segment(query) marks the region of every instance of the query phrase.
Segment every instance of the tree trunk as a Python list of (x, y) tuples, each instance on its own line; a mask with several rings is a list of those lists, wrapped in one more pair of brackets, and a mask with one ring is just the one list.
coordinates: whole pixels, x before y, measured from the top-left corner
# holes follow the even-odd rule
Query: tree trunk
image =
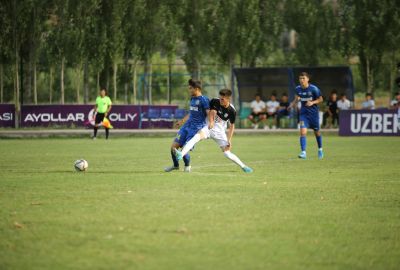
[(54, 72), (54, 67), (52, 66), (50, 67), (49, 78), (49, 103), (52, 104), (52, 98), (53, 88), (54, 80), (53, 76)]
[(124, 94), (124, 100), (125, 104), (128, 104), (128, 97), (129, 79), (128, 62), (128, 56), (126, 53), (124, 61)]
[(170, 61), (168, 64), (168, 72), (167, 89), (167, 98), (168, 104), (171, 104), (171, 88), (172, 72), (172, 66)]
[(150, 106), (152, 103), (152, 66), (151, 61), (146, 61), (145, 64), (145, 75), (146, 87), (147, 91), (146, 95), (148, 103)]
[(0, 103), (4, 103), (3, 97), (4, 95), (4, 81), (3, 72), (4, 74), (3, 67), (3, 63), (0, 63)]
[(83, 77), (83, 82), (84, 100), (84, 104), (87, 104), (89, 100), (89, 83), (88, 60), (86, 59), (84, 64)]
[(37, 87), (37, 66), (35, 61), (33, 64), (33, 91), (34, 99), (34, 103), (36, 106), (38, 102)]
[(16, 46), (15, 51), (15, 84), (14, 101), (16, 112), (15, 123), (15, 127), (18, 128), (19, 126), (20, 106), (20, 94), (19, 75), (19, 61), (18, 46)]
[(27, 100), (29, 104), (30, 103), (32, 102), (32, 82), (33, 66), (32, 61), (33, 63), (33, 58), (32, 45), (30, 45), (28, 56), (28, 65), (25, 65), (26, 69), (24, 69), (25, 78), (24, 83), (24, 88), (26, 92), (27, 96), (25, 96), (25, 100)]
[(133, 91), (133, 104), (137, 105), (137, 76), (136, 76), (137, 71), (137, 67), (136, 60), (133, 66), (133, 85), (132, 83)]
[(61, 104), (64, 104), (65, 99), (64, 82), (64, 71), (65, 59), (63, 55), (61, 63), (61, 76), (60, 80), (61, 86), (60, 84), (61, 88)]
[(116, 62), (114, 62), (113, 67), (113, 100), (116, 101), (117, 97), (117, 72), (118, 66)]
[(368, 57), (366, 60), (366, 67), (367, 85), (367, 92), (372, 93), (373, 93), (374, 88), (373, 85), (373, 71), (370, 64), (370, 60)]
[(192, 75), (193, 79), (198, 80), (200, 80), (201, 74), (201, 69), (199, 61), (196, 59), (195, 59), (194, 64), (194, 68), (193, 73)]
[(97, 72), (97, 78), (96, 87), (96, 91), (99, 91), (100, 89), (100, 72)]
[(80, 102), (80, 91), (81, 81), (82, 67), (82, 63), (80, 63), (77, 68), (77, 73), (78, 71), (77, 77), (76, 94), (76, 101), (78, 105)]

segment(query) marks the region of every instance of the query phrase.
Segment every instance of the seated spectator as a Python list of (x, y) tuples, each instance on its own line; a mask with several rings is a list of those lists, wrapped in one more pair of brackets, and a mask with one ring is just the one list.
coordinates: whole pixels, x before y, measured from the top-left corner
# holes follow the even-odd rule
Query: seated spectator
[(346, 94), (342, 93), (340, 96), (340, 100), (337, 101), (337, 106), (339, 111), (343, 110), (347, 110), (351, 108), (351, 102), (347, 99)]
[(372, 110), (375, 109), (375, 101), (374, 101), (371, 93), (366, 93), (365, 97), (366, 99), (362, 104), (362, 109)]
[[(337, 99), (337, 95), (336, 91), (332, 91), (330, 95), (330, 97), (326, 104), (327, 106), (325, 113), (323, 115), (323, 126), (326, 128), (331, 128), (331, 127), (336, 125), (338, 121), (338, 116)], [(329, 117), (331, 121), (329, 125), (327, 125), (327, 120)]]
[(394, 99), (391, 101), (390, 105), (390, 109), (397, 109), (400, 105), (400, 92), (397, 92), (395, 95)]
[(338, 125), (340, 122), (340, 116), (339, 112), (343, 110), (349, 110), (351, 107), (351, 103), (347, 98), (345, 93), (343, 93), (340, 95), (340, 99), (337, 101), (338, 115)]
[(265, 121), (266, 117), (265, 112), (266, 114), (266, 106), (264, 102), (264, 101), (261, 100), (261, 96), (260, 94), (256, 94), (255, 96), (255, 100), (252, 101), (250, 106), (252, 110), (252, 112), (248, 117), (248, 118), (252, 123), (252, 127), (255, 129), (259, 128), (258, 127), (258, 123), (262, 121)]
[(283, 117), (289, 116), (290, 114), (289, 106), (290, 104), (288, 100), (288, 97), (286, 93), (285, 92), (282, 96), (280, 101), (278, 110), (277, 115), (277, 127), (280, 128), (280, 119)]
[[(267, 113), (266, 115), (267, 119), (270, 118), (274, 119), (273, 120), (273, 124), (272, 128), (276, 130), (277, 114), (280, 104), (277, 100), (275, 94), (272, 94), (270, 99), (266, 104), (266, 109)], [(268, 129), (269, 128), (267, 124), (264, 129)]]

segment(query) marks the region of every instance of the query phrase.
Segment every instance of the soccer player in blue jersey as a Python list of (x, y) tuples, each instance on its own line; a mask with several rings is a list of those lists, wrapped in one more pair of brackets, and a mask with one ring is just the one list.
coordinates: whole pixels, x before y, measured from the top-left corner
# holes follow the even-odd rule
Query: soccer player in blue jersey
[(305, 72), (301, 72), (299, 76), (299, 81), (300, 85), (295, 88), (296, 94), (294, 101), (291, 103), (290, 107), (294, 107), (298, 101), (301, 101), (300, 118), (299, 116), (300, 124), (300, 139), (301, 153), (297, 156), (302, 159), (306, 159), (306, 141), (307, 129), (309, 128), (313, 129), (317, 141), (318, 147), (318, 158), (321, 159), (323, 158), (322, 139), (320, 131), (319, 118), (319, 109), (318, 104), (322, 102), (323, 100), (320, 89), (316, 86), (310, 83), (309, 82), (309, 74)]
[[(175, 150), (182, 147), (206, 125), (206, 118), (208, 117), (210, 108), (209, 99), (205, 96), (202, 95), (201, 88), (201, 82), (196, 80), (190, 79), (188, 83), (189, 85), (189, 91), (191, 96), (190, 103), (190, 107), (189, 114), (184, 117), (179, 124), (181, 127), (178, 132), (171, 146), (171, 155), (173, 163), (173, 166), (167, 167), (163, 170), (166, 172), (170, 172), (174, 170), (179, 170), (179, 162), (176, 157)], [(190, 157), (189, 153), (183, 156), (183, 160), (185, 165), (184, 171), (189, 173), (191, 169), (190, 162)]]

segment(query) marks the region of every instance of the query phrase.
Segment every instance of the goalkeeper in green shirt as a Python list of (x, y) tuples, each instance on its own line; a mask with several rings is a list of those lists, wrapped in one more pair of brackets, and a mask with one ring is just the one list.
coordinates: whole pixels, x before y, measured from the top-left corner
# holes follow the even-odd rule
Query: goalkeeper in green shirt
[[(96, 139), (98, 127), (102, 123), (104, 119), (109, 113), (111, 109), (112, 105), (111, 99), (107, 96), (107, 91), (105, 88), (101, 88), (99, 95), (96, 99), (96, 104), (94, 108), (94, 112), (96, 113), (94, 130), (93, 139)], [(106, 137), (107, 140), (109, 136), (109, 128), (105, 127)]]

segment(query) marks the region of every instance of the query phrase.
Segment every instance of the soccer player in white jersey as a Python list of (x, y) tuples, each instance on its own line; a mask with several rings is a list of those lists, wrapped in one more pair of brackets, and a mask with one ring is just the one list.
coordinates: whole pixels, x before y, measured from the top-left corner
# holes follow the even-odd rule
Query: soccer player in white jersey
[[(179, 160), (189, 152), (194, 146), (198, 142), (203, 139), (212, 138), (220, 147), (226, 157), (241, 167), (244, 172), (248, 173), (252, 173), (253, 171), (250, 167), (246, 166), (237, 156), (230, 151), (232, 146), (232, 139), (235, 127), (236, 111), (234, 107), (230, 102), (232, 91), (228, 89), (222, 89), (219, 93), (219, 99), (215, 98), (210, 101), (210, 111), (208, 121), (208, 125), (206, 126), (191, 139), (187, 142), (181, 151), (175, 149), (176, 158)], [(226, 134), (227, 124), (229, 121), (230, 125), (228, 132), (228, 135)]]

